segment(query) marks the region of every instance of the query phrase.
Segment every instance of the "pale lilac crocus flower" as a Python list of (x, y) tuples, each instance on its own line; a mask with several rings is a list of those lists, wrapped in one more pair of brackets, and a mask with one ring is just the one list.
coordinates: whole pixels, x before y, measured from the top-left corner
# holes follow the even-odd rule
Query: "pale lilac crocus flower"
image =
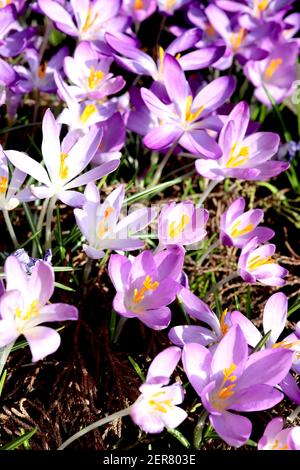
[(296, 426), (287, 428), (284, 428), (284, 421), (281, 417), (277, 417), (268, 422), (263, 435), (258, 442), (258, 450), (270, 450), (274, 451), (287, 450), (300, 450), (300, 426)]
[(5, 263), (6, 290), (0, 298), (0, 347), (5, 347), (15, 342), (20, 335), (24, 335), (28, 343), (31, 350), (33, 363), (56, 351), (60, 344), (60, 336), (54, 329), (40, 325), (44, 323), (68, 320), (77, 320), (78, 316), (78, 311), (76, 307), (62, 303), (48, 303), (54, 291), (54, 275), (53, 268), (47, 263), (39, 260), (34, 267), (30, 278), (25, 272), (19, 260), (14, 256), (9, 256)]
[(113, 160), (120, 160), (122, 155), (120, 151), (125, 145), (126, 135), (126, 128), (122, 117), (120, 112), (116, 112), (108, 119), (98, 124), (97, 127), (102, 129), (103, 132), (103, 136), (97, 151), (91, 162), (93, 165), (97, 165)]
[(273, 230), (263, 226), (258, 226), (264, 217), (264, 212), (260, 209), (253, 209), (245, 212), (245, 199), (241, 197), (235, 200), (221, 216), (220, 231), (220, 242), (226, 246), (233, 246), (241, 248), (253, 237), (257, 237), (258, 243), (263, 243), (271, 239), (275, 234)]
[(154, 255), (148, 250), (143, 252), (131, 261), (127, 257), (117, 254), (111, 255), (108, 268), (110, 277), (116, 289), (117, 293), (113, 302), (113, 309), (122, 316), (129, 318), (137, 318), (149, 327), (156, 330), (164, 329), (169, 325), (171, 318), (171, 311), (167, 306), (175, 300), (176, 294), (180, 291), (181, 286), (177, 281), (182, 270), (184, 258), (184, 250), (179, 246), (175, 245)]
[(184, 391), (182, 386), (178, 382), (168, 386), (171, 377), (181, 357), (181, 349), (174, 347), (169, 347), (156, 356), (149, 367), (145, 383), (140, 388), (141, 394), (134, 404), (130, 407), (130, 415), (135, 424), (139, 425), (142, 430), (148, 433), (158, 433), (162, 432), (164, 428), (173, 429), (180, 425), (183, 420), (187, 418), (187, 413), (181, 408), (175, 405), (181, 404), (184, 398)]
[(272, 105), (268, 96), (270, 95), (276, 103), (281, 103), (286, 98), (291, 95), (294, 89), (293, 84), (297, 78), (295, 64), (297, 61), (299, 46), (296, 41), (289, 42), (285, 41), (278, 42), (267, 39), (263, 42), (263, 47), (269, 51), (268, 57), (261, 61), (250, 61), (245, 65), (244, 72), (249, 81), (255, 86), (255, 97), (260, 101), (270, 107)]
[(71, 0), (70, 5), (70, 11), (65, 6), (54, 0), (38, 0), (38, 4), (41, 10), (50, 18), (55, 22), (56, 27), (68, 35), (77, 37), (81, 40), (97, 41), (102, 40), (106, 31), (121, 31), (125, 29), (128, 23), (127, 17), (120, 15), (121, 0), (79, 0), (81, 1)]
[(160, 11), (168, 15), (173, 15), (176, 10), (183, 7), (184, 6), (191, 2), (191, 0), (156, 0), (159, 11)]
[(157, 7), (156, 0), (123, 0), (122, 5), (122, 11), (128, 16), (132, 18), (134, 22), (138, 23), (143, 21), (154, 13)]
[(203, 240), (207, 233), (205, 228), (209, 215), (208, 211), (202, 208), (196, 208), (192, 201), (185, 201), (177, 204), (174, 202), (168, 204), (163, 207), (160, 214), (158, 222), (158, 235), (160, 247), (176, 244), (179, 245), (189, 245), (197, 243)]
[(129, 251), (143, 248), (144, 242), (138, 239), (137, 232), (141, 231), (152, 221), (157, 212), (150, 208), (143, 208), (134, 211), (119, 221), (121, 211), (125, 195), (125, 189), (124, 185), (120, 185), (108, 195), (101, 205), (98, 187), (93, 183), (89, 183), (86, 187), (84, 194), (86, 200), (81, 209), (75, 209), (74, 212), (77, 224), (88, 243), (83, 245), (83, 249), (89, 258), (98, 259), (102, 258), (105, 254), (103, 250), (118, 250)]
[(18, 78), (18, 76), (14, 68), (4, 60), (0, 58), (0, 106), (6, 104), (7, 96), (7, 89), (8, 89), (13, 85), (14, 85)]
[(174, 40), (165, 50), (161, 47), (158, 48), (158, 56), (156, 61), (149, 55), (133, 44), (129, 44), (127, 38), (124, 34), (120, 34), (113, 35), (109, 33), (106, 34), (106, 39), (108, 43), (114, 50), (118, 52), (122, 56), (114, 56), (117, 62), (126, 69), (139, 75), (147, 75), (152, 77), (156, 81), (164, 82), (164, 58), (166, 53), (175, 57), (183, 70), (197, 70), (208, 67), (219, 59), (223, 55), (225, 48), (222, 46), (216, 46), (212, 45), (207, 47), (202, 47), (201, 49), (184, 54), (183, 52), (193, 47), (199, 39), (199, 30), (196, 28), (192, 28), (179, 37)]
[(102, 131), (97, 129), (91, 130), (88, 134), (78, 138), (72, 133), (68, 133), (61, 145), (60, 140), (60, 128), (50, 110), (47, 110), (44, 116), (42, 126), (43, 136), (42, 149), (43, 159), (46, 168), (23, 152), (11, 150), (6, 152), (8, 159), (21, 171), (25, 172), (43, 184), (40, 186), (30, 185), (30, 193), (36, 198), (43, 199), (55, 196), (64, 203), (76, 207), (80, 206), (84, 201), (84, 196), (74, 189), (93, 181), (97, 180), (110, 173), (116, 169), (119, 163), (118, 161), (112, 161), (96, 167), (81, 175), (80, 174), (88, 165), (95, 154), (100, 143)]
[(58, 92), (62, 99), (66, 102), (67, 106), (57, 118), (57, 123), (68, 125), (70, 130), (76, 130), (80, 131), (84, 134), (89, 132), (91, 127), (98, 123), (105, 121), (111, 117), (117, 110), (117, 104), (112, 101), (105, 98), (100, 100), (85, 100), (81, 102), (70, 92), (70, 87), (63, 81), (61, 76), (55, 73), (54, 77), (58, 88)]
[(169, 54), (165, 54), (164, 63), (164, 84), (171, 103), (167, 104), (159, 99), (153, 92), (145, 88), (141, 88), (141, 94), (144, 101), (149, 110), (161, 120), (161, 125), (151, 130), (144, 138), (144, 144), (151, 149), (158, 150), (164, 149), (168, 147), (176, 141), (187, 150), (209, 159), (218, 159), (221, 155), (221, 150), (217, 143), (205, 130), (214, 127), (213, 121), (212, 112), (222, 105), (233, 93), (235, 86), (235, 79), (232, 77), (222, 77), (218, 78), (205, 87), (194, 97), (184, 73), (177, 60)]
[(284, 14), (286, 11), (295, 0), (247, 0), (243, 1), (221, 0), (215, 0), (215, 2), (218, 6), (226, 11), (233, 13), (241, 13), (246, 14), (252, 17), (257, 20), (264, 22), (270, 20), (278, 20), (279, 16), (278, 13)]
[(17, 193), (24, 181), (26, 177), (26, 173), (19, 170), (20, 169), (15, 169), (12, 176), (10, 183), (9, 180), (9, 172), (7, 158), (0, 144), (0, 210), (12, 210), (16, 208), (20, 202)]
[(284, 268), (277, 264), (273, 256), (276, 250), (276, 246), (273, 244), (267, 244), (259, 246), (257, 237), (254, 237), (243, 247), (238, 262), (238, 272), (245, 282), (250, 283), (254, 283), (258, 281), (263, 284), (271, 286), (283, 286), (285, 282), (284, 278), (288, 275), (288, 271)]
[(239, 326), (235, 325), (231, 328), (218, 345), (214, 354), (200, 344), (190, 343), (184, 346), (183, 353), (183, 366), (191, 384), (201, 398), (203, 405), (208, 412), (211, 425), (223, 440), (229, 445), (239, 447), (245, 444), (251, 435), (252, 427), (251, 420), (237, 413), (259, 411), (272, 408), (282, 400), (284, 395), (274, 387), (286, 376), (291, 366), (292, 354), (289, 350), (277, 349), (260, 351), (252, 354), (248, 357), (248, 345)]
[(72, 85), (68, 87), (70, 94), (80, 100), (86, 99), (95, 100), (102, 100), (108, 96), (116, 93), (124, 87), (126, 81), (120, 76), (115, 77), (109, 71), (110, 66), (113, 61), (112, 57), (105, 57), (99, 60), (99, 56), (90, 43), (84, 41), (79, 44), (75, 50), (74, 57), (65, 57), (64, 62), (64, 70), (68, 78)]
[(218, 142), (219, 146), (222, 150), (222, 156), (217, 160), (209, 160), (197, 159), (195, 165), (198, 172), (203, 176), (218, 181), (222, 181), (225, 177), (247, 180), (265, 180), (277, 175), (289, 168), (289, 163), (275, 160), (271, 160), (278, 150), (280, 140), (277, 134), (270, 132), (257, 132), (246, 136), (247, 129), (250, 121), (250, 111), (247, 102), (239, 102), (233, 109), (229, 115), (220, 133)]

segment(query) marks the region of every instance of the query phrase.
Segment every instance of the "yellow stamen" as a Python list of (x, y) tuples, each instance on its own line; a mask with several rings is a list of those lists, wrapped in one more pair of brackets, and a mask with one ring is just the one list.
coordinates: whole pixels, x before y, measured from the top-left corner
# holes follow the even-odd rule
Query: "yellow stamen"
[(69, 173), (69, 168), (66, 164), (66, 159), (68, 158), (68, 154), (66, 153), (62, 153), (61, 151), (60, 156), (60, 164), (59, 173), (59, 177), (63, 180), (67, 178)]
[[(227, 399), (234, 395), (234, 391), (236, 384), (237, 377), (233, 374), (237, 367), (233, 362), (228, 369), (226, 367), (223, 371), (223, 380), (221, 384), (220, 388), (218, 392), (212, 396), (211, 401), (214, 407), (224, 410), (226, 406), (222, 401)], [(229, 385), (228, 382), (232, 382)]]
[(4, 176), (1, 176), (0, 179), (0, 194), (4, 194), (6, 192), (8, 184), (8, 178)]
[(102, 80), (104, 76), (104, 72), (100, 70), (95, 71), (95, 69), (92, 65), (90, 68), (90, 74), (88, 78), (88, 85), (90, 89), (94, 90), (99, 84)]
[(155, 410), (160, 412), (165, 413), (167, 412), (167, 408), (165, 407), (173, 408), (172, 401), (171, 399), (159, 402), (151, 399), (150, 401), (149, 399), (149, 405), (153, 407), (154, 407)]
[(166, 10), (171, 10), (176, 2), (176, 0), (167, 0), (166, 3), (166, 7), (165, 5)]
[(195, 120), (200, 116), (204, 109), (204, 107), (203, 105), (199, 107), (197, 111), (193, 112), (191, 112), (191, 108), (193, 100), (193, 98), (190, 94), (187, 98), (186, 103), (185, 115), (185, 119), (187, 122), (191, 122)]
[(278, 342), (273, 345), (272, 348), (276, 348), (291, 349), (296, 346), (300, 345), (300, 340), (294, 341), (295, 342), (290, 342), (287, 340), (283, 340), (285, 341)]
[(268, 80), (270, 80), (278, 68), (282, 63), (283, 62), (282, 58), (278, 58), (276, 59), (272, 59), (269, 63), (265, 71), (265, 78)]
[(223, 372), (224, 377), (223, 382), (224, 385), (227, 381), (235, 382), (237, 378), (236, 376), (232, 375), (234, 371), (235, 371), (237, 367), (236, 364), (232, 363), (229, 368), (225, 368)]
[(211, 37), (215, 35), (215, 30), (211, 23), (210, 23), (205, 27), (205, 31), (208, 36)]
[(7, 6), (8, 5), (12, 4), (12, 0), (5, 0), (7, 1), (3, 0), (5, 1), (0, 1), (0, 8), (3, 8)]
[(286, 444), (281, 447), (279, 447), (279, 440), (276, 439), (272, 447), (271, 446), (271, 450), (289, 450), (288, 445)]
[(135, 10), (139, 10), (144, 8), (144, 4), (143, 0), (135, 0), (134, 7)]
[(38, 71), (38, 78), (40, 79), (44, 79), (46, 75), (47, 67), (47, 62), (45, 62), (39, 66)]
[(237, 51), (241, 45), (245, 38), (247, 34), (247, 31), (243, 28), (241, 27), (239, 31), (236, 33), (231, 33), (230, 40), (233, 51)]
[(93, 18), (92, 15), (92, 9), (90, 8), (88, 9), (88, 13), (86, 19), (86, 20), (81, 30), (84, 33), (89, 31), (94, 24), (97, 19), (99, 15), (100, 14), (96, 13)]
[(236, 386), (236, 384), (231, 384), (230, 386), (224, 387), (219, 391), (218, 396), (219, 399), (225, 399), (230, 397), (234, 395), (234, 391), (233, 391)]
[(181, 220), (176, 227), (176, 222), (174, 221), (170, 223), (169, 228), (169, 235), (171, 238), (175, 238), (176, 237), (181, 233), (182, 233), (184, 229), (189, 222), (190, 221), (190, 217), (188, 215), (184, 214), (183, 214), (181, 218)]
[(254, 226), (252, 224), (248, 224), (247, 226), (242, 229), (240, 229), (238, 228), (241, 223), (241, 222), (239, 219), (231, 228), (229, 233), (231, 237), (238, 237), (246, 234), (250, 232), (254, 229)]
[(106, 221), (113, 212), (114, 212), (114, 208), (110, 206), (108, 206), (105, 210), (104, 214), (104, 218)]
[(269, 0), (258, 0), (257, 4), (257, 8), (260, 13), (264, 11), (268, 6), (269, 2)]
[(86, 105), (80, 117), (80, 121), (84, 124), (86, 124), (88, 120), (93, 114), (97, 112), (97, 109), (95, 105), (93, 104), (90, 104)]
[(232, 147), (229, 158), (226, 164), (226, 168), (235, 168), (240, 166), (245, 163), (249, 160), (249, 147), (245, 146), (240, 148), (239, 152), (235, 155), (237, 144), (234, 144)]
[(39, 302), (38, 300), (34, 300), (29, 306), (24, 315), (22, 315), (22, 313), (21, 309), (17, 308), (15, 312), (16, 317), (21, 320), (26, 321), (33, 317), (38, 316), (40, 313), (39, 306)]
[(220, 322), (220, 326), (221, 330), (223, 336), (227, 333), (229, 329), (229, 325), (226, 325), (225, 320), (228, 313), (228, 308), (226, 308), (223, 312), (221, 316)]
[(247, 268), (250, 270), (254, 270), (258, 268), (267, 264), (271, 264), (275, 263), (275, 260), (272, 259), (271, 256), (270, 256), (266, 258), (262, 258), (258, 255), (249, 260), (247, 263)]
[(148, 274), (144, 280), (143, 287), (139, 290), (135, 288), (134, 290), (133, 303), (140, 303), (144, 298), (146, 292), (150, 290), (155, 291), (159, 285), (159, 282), (153, 282), (153, 280)]
[(164, 49), (160, 46), (159, 47), (159, 74), (160, 76), (163, 72), (164, 53)]

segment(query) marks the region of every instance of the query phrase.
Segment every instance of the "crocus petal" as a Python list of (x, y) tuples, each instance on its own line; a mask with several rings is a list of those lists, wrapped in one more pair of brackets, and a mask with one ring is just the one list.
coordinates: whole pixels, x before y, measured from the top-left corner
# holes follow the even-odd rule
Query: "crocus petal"
[(251, 321), (240, 312), (238, 311), (233, 311), (230, 316), (230, 321), (231, 319), (232, 324), (238, 324), (242, 331), (247, 342), (251, 347), (255, 347), (258, 344), (262, 337), (261, 333), (259, 331)]
[(50, 354), (54, 353), (58, 349), (60, 345), (61, 339), (59, 334), (54, 330), (50, 328), (42, 326), (37, 326), (33, 328), (25, 331), (24, 330), (24, 335), (29, 345), (32, 355), (32, 361), (35, 362), (44, 358)]
[(60, 133), (60, 126), (56, 122), (52, 113), (49, 108), (45, 114), (43, 118), (42, 127), (43, 138), (42, 143), (42, 153), (45, 164), (51, 179), (53, 180), (58, 173), (59, 169), (60, 145), (60, 141), (59, 137)]
[(171, 342), (177, 346), (183, 346), (189, 343), (198, 343), (204, 346), (206, 346), (216, 341), (216, 336), (208, 329), (200, 326), (194, 325), (181, 325), (183, 326), (178, 326), (171, 328), (168, 335)]
[(292, 401), (297, 405), (300, 406), (300, 387), (297, 383), (294, 377), (293, 377), (289, 372), (284, 379), (279, 384), (282, 390), (288, 398)]
[(84, 244), (83, 247), (83, 249), (87, 256), (92, 259), (96, 259), (97, 260), (102, 258), (105, 256), (105, 252), (102, 250), (96, 249), (86, 244)]
[(220, 333), (220, 326), (219, 321), (216, 315), (210, 309), (207, 304), (206, 304), (188, 289), (184, 287), (180, 293), (180, 298), (183, 303), (185, 309), (190, 316), (210, 325), (211, 327), (217, 334)]
[(36, 179), (38, 181), (48, 186), (52, 186), (48, 175), (46, 171), (42, 166), (42, 165), (37, 162), (26, 154), (22, 152), (11, 150), (5, 152), (8, 158), (15, 167)]
[(181, 273), (183, 266), (185, 251), (183, 248), (177, 245), (167, 246), (167, 249), (162, 251), (154, 256), (155, 262), (157, 268), (158, 278), (159, 280), (168, 277), (170, 277), (176, 280)]
[(184, 55), (178, 60), (183, 70), (196, 70), (200, 69), (205, 68), (216, 62), (218, 59), (222, 57), (225, 51), (225, 46), (208, 46)]
[[(52, 187), (44, 186), (37, 186), (31, 185), (30, 188), (28, 188), (32, 196), (36, 199), (36, 198), (41, 199), (51, 198), (55, 193), (55, 189), (51, 186)], [(22, 199), (23, 201), (27, 199), (25, 198), (24, 197), (24, 190), (22, 193)]]
[(277, 340), (284, 328), (286, 324), (288, 303), (287, 298), (283, 293), (279, 292), (272, 295), (268, 300), (265, 306), (263, 316), (263, 328), (266, 335), (271, 329), (271, 334), (267, 343), (267, 347), (272, 346)]
[(211, 423), (215, 430), (219, 435), (228, 445), (236, 447), (240, 447), (246, 443), (249, 438), (251, 434), (252, 429), (252, 425), (249, 419), (242, 416), (238, 415), (228, 412), (225, 412), (219, 415), (210, 415), (209, 419)]
[(146, 382), (151, 382), (152, 377), (170, 377), (174, 371), (179, 361), (181, 356), (181, 352), (180, 348), (176, 347), (169, 347), (157, 355), (152, 362), (149, 368), (147, 373)]
[(46, 262), (39, 260), (35, 265), (33, 269), (27, 285), (28, 287), (28, 294), (34, 299), (38, 299), (41, 306), (45, 305), (51, 297), (54, 291), (54, 275), (53, 268)]
[(118, 254), (114, 254), (110, 256), (108, 267), (108, 270), (110, 278), (116, 290), (123, 293), (125, 289), (126, 291), (128, 280), (129, 274), (131, 267), (131, 262), (124, 256)]
[(184, 369), (191, 384), (200, 397), (202, 392), (202, 391), (205, 386), (208, 382), (210, 373), (210, 369), (212, 358), (212, 354), (205, 347), (199, 344), (193, 343), (189, 343), (184, 346), (182, 356), (182, 360)]
[(189, 85), (187, 81), (184, 73), (178, 61), (174, 57), (167, 53), (166, 53), (164, 57), (164, 83), (169, 97), (173, 103), (175, 103), (177, 111), (180, 115), (185, 112), (187, 100), (188, 96), (192, 94), (191, 93)]
[(208, 135), (206, 131), (200, 130), (191, 130), (193, 131), (186, 132), (182, 135), (178, 143), (183, 146), (187, 150), (201, 157), (209, 159), (219, 159), (222, 155), (222, 151), (218, 144), (212, 137)]
[(81, 207), (83, 206), (85, 202), (85, 198), (83, 194), (77, 191), (69, 190), (65, 191), (62, 191), (57, 194), (58, 199), (62, 201), (65, 204), (72, 207)]
[(236, 366), (235, 375), (238, 376), (242, 373), (246, 363), (248, 356), (248, 348), (246, 340), (243, 334), (241, 328), (237, 325), (233, 325), (219, 343), (213, 356), (211, 368), (213, 374), (223, 373), (224, 369), (229, 369), (234, 363)]
[(234, 91), (236, 84), (236, 80), (231, 76), (223, 76), (225, 77), (220, 77), (214, 80), (208, 85), (203, 88), (195, 97), (193, 103), (193, 108), (198, 109), (204, 105), (204, 110), (202, 115), (206, 114), (211, 111), (221, 106), (231, 96)]
[(159, 330), (167, 328), (171, 320), (171, 312), (169, 308), (167, 307), (162, 307), (160, 308), (151, 310), (147, 310), (140, 314), (139, 315), (140, 320), (149, 327), (155, 330)]
[(80, 186), (88, 184), (89, 182), (96, 181), (114, 171), (119, 165), (119, 160), (114, 160), (103, 164), (85, 173), (69, 182), (64, 188), (66, 190), (72, 189)]
[(283, 399), (284, 395), (273, 387), (268, 385), (261, 384), (257, 384), (241, 389), (243, 390), (238, 390), (234, 396), (234, 402), (230, 407), (232, 410), (245, 412), (265, 410), (273, 407), (277, 404)]
[(4, 267), (6, 283), (6, 291), (14, 290), (18, 290), (26, 292), (28, 287), (28, 279), (26, 274), (21, 264), (18, 259), (14, 256), (10, 256), (6, 259)]
[(58, 322), (72, 320), (78, 320), (78, 310), (75, 306), (63, 303), (55, 303), (53, 304), (45, 305), (41, 311), (41, 317), (43, 322), (49, 322), (56, 321)]
[(179, 139), (183, 132), (183, 131), (176, 127), (172, 124), (166, 124), (159, 127), (153, 129), (144, 137), (143, 141), (144, 145), (151, 149), (156, 150), (160, 150), (168, 147), (172, 144)]

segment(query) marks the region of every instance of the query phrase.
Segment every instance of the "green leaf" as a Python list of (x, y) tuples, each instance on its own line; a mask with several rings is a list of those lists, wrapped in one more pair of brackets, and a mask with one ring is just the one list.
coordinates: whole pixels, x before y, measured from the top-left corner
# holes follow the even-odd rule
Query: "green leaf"
[(37, 431), (37, 428), (34, 429), (24, 434), (23, 435), (16, 438), (12, 441), (9, 443), (5, 445), (0, 448), (2, 450), (13, 450), (17, 448), (28, 441)]
[(3, 389), (7, 374), (7, 370), (4, 370), (0, 379), (0, 397), (1, 397)]
[(271, 331), (267, 332), (255, 347), (252, 353), (254, 353), (262, 349), (262, 348), (268, 340), (271, 334), (272, 329)]
[(190, 448), (191, 446), (190, 442), (188, 441), (182, 433), (175, 429), (167, 429), (167, 432), (177, 439), (185, 448)]
[(131, 356), (128, 356), (128, 359), (132, 365), (135, 371), (139, 377), (144, 383), (145, 381), (145, 376), (142, 371), (140, 367), (134, 360)]
[(56, 282), (55, 283), (55, 287), (56, 287), (63, 290), (71, 292), (76, 292), (76, 290), (70, 287), (60, 283)]

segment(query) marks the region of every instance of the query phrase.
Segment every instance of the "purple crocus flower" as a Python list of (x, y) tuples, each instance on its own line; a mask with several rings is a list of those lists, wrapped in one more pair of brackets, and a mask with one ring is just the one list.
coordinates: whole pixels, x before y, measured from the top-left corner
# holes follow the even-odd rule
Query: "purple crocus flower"
[(183, 7), (184, 6), (188, 5), (191, 1), (192, 0), (156, 0), (159, 11), (160, 11), (168, 15), (173, 15), (175, 11), (176, 10)]
[(207, 47), (203, 47), (198, 50), (184, 54), (180, 54), (194, 46), (199, 39), (199, 29), (193, 28), (184, 33), (181, 37), (175, 39), (164, 51), (162, 47), (158, 47), (158, 56), (157, 61), (154, 61), (151, 56), (146, 53), (133, 44), (128, 43), (128, 37), (123, 34), (119, 34), (113, 35), (109, 33), (106, 34), (106, 39), (108, 43), (114, 50), (118, 52), (122, 56), (114, 56), (117, 62), (126, 69), (137, 74), (151, 76), (154, 80), (164, 82), (164, 58), (166, 53), (176, 57), (180, 65), (183, 70), (197, 70), (208, 67), (219, 59), (223, 54), (226, 49), (222, 46), (216, 46), (212, 45)]
[(144, 137), (144, 144), (151, 149), (160, 150), (168, 147), (176, 141), (185, 148), (193, 153), (196, 153), (208, 159), (215, 159), (221, 157), (221, 149), (212, 137), (207, 134), (206, 129), (212, 127), (211, 117), (211, 113), (219, 107), (230, 97), (234, 90), (235, 86), (235, 79), (232, 77), (221, 77), (215, 80), (205, 87), (194, 97), (193, 96), (189, 85), (185, 77), (184, 73), (177, 60), (169, 54), (165, 54), (164, 63), (164, 84), (170, 100), (170, 104), (167, 104), (162, 101), (151, 91), (145, 88), (141, 88), (141, 95), (146, 105), (154, 115), (156, 115), (161, 121), (161, 126), (153, 129)]
[(264, 212), (260, 209), (254, 209), (244, 212), (245, 206), (245, 198), (238, 198), (232, 203), (226, 211), (222, 214), (220, 228), (220, 242), (227, 246), (235, 246), (241, 249), (252, 237), (257, 237), (258, 243), (263, 243), (269, 240), (274, 236), (275, 232), (267, 227), (261, 226), (257, 227), (264, 217)]
[(18, 77), (18, 76), (15, 70), (12, 66), (2, 59), (0, 59), (0, 106), (1, 106), (6, 103), (7, 94), (6, 90), (15, 83)]
[(122, 11), (126, 15), (132, 17), (133, 21), (137, 23), (141, 22), (152, 15), (156, 9), (157, 5), (156, 0), (123, 0), (122, 5)]
[(81, 1), (71, 0), (69, 10), (57, 1), (53, 0), (38, 0), (38, 4), (41, 10), (50, 18), (55, 22), (56, 27), (68, 35), (77, 37), (81, 40), (97, 41), (102, 40), (106, 31), (123, 31), (128, 24), (128, 17), (120, 15), (121, 0), (79, 0)]
[(15, 69), (19, 76), (20, 77), (17, 84), (14, 88), (17, 93), (28, 93), (35, 89), (48, 93), (52, 93), (56, 91), (57, 87), (54, 80), (54, 71), (60, 71), (63, 66), (63, 61), (68, 53), (68, 47), (63, 47), (47, 62), (40, 63), (39, 52), (34, 49), (27, 49), (25, 55), (27, 61), (29, 65), (29, 69), (20, 65), (16, 65)]
[(0, 210), (11, 210), (15, 209), (18, 205), (20, 201), (17, 193), (19, 189), (23, 183), (26, 177), (26, 173), (17, 169), (14, 170), (10, 183), (9, 182), (9, 172), (7, 159), (6, 155), (3, 150), (0, 144)]
[(121, 154), (120, 150), (124, 147), (126, 138), (126, 130), (124, 122), (121, 113), (117, 112), (105, 121), (98, 124), (97, 127), (101, 128), (103, 132), (103, 136), (101, 142), (95, 155), (92, 160), (92, 165), (97, 165), (113, 160), (120, 160), (122, 154)]
[(122, 316), (130, 318), (138, 318), (149, 327), (156, 330), (164, 329), (169, 325), (171, 318), (171, 312), (167, 305), (173, 302), (181, 288), (180, 284), (176, 281), (181, 273), (184, 259), (184, 250), (180, 247), (175, 245), (154, 255), (148, 249), (132, 260), (122, 255), (111, 255), (108, 268), (110, 277), (117, 291), (113, 304), (114, 309)]
[(300, 450), (300, 426), (296, 426), (288, 428), (284, 428), (284, 421), (281, 417), (277, 417), (272, 419), (267, 425), (265, 429), (264, 434), (258, 442), (258, 450)]
[(292, 355), (290, 351), (282, 349), (276, 349), (261, 351), (251, 354), (248, 358), (248, 348), (247, 343), (239, 326), (235, 325), (228, 332), (221, 341), (213, 354), (200, 344), (191, 343), (184, 346), (183, 355), (183, 366), (191, 384), (201, 398), (203, 405), (208, 412), (211, 425), (223, 440), (229, 445), (239, 447), (245, 444), (251, 435), (252, 425), (249, 419), (233, 412), (249, 412), (270, 409), (283, 399), (283, 394), (274, 388), (286, 375), (291, 367)]
[(43, 134), (42, 150), (43, 158), (46, 168), (23, 152), (11, 150), (6, 152), (8, 159), (21, 171), (25, 172), (43, 184), (40, 186), (31, 186), (30, 190), (23, 194), (24, 197), (30, 193), (36, 198), (42, 199), (51, 197), (55, 195), (64, 203), (75, 207), (83, 204), (85, 199), (83, 195), (73, 189), (99, 179), (115, 170), (120, 162), (116, 161), (112, 161), (96, 167), (80, 176), (80, 174), (88, 165), (95, 154), (101, 139), (101, 130), (96, 129), (92, 130), (86, 135), (79, 138), (73, 133), (68, 133), (61, 144), (60, 141), (60, 128), (49, 108), (44, 115), (42, 126)]
[(129, 251), (143, 248), (144, 242), (138, 239), (130, 236), (144, 229), (152, 221), (156, 214), (154, 210), (146, 208), (138, 209), (119, 221), (119, 219), (125, 195), (125, 189), (124, 185), (120, 185), (113, 191), (109, 195), (101, 205), (98, 187), (93, 183), (89, 183), (86, 187), (84, 194), (86, 200), (82, 209), (75, 209), (74, 213), (78, 225), (82, 233), (89, 243), (83, 245), (83, 249), (88, 256), (93, 259), (101, 259), (104, 255), (104, 250), (108, 249)]
[(297, 41), (289, 42), (277, 42), (266, 39), (263, 43), (263, 47), (269, 51), (268, 57), (261, 61), (256, 62), (250, 61), (245, 65), (244, 72), (249, 81), (251, 81), (255, 87), (255, 97), (260, 101), (268, 106), (272, 106), (265, 90), (266, 89), (271, 97), (275, 100), (276, 103), (281, 103), (284, 99), (292, 94), (293, 90), (293, 84), (296, 79), (296, 69), (295, 64), (297, 60), (299, 47)]
[(106, 57), (99, 60), (99, 56), (90, 43), (83, 41), (77, 47), (74, 53), (74, 58), (69, 56), (64, 59), (64, 69), (68, 79), (75, 85), (69, 86), (69, 92), (79, 100), (87, 99), (94, 100), (101, 100), (108, 96), (116, 93), (124, 87), (126, 81), (120, 76), (114, 77), (112, 73), (108, 72), (113, 59)]
[[(278, 12), (282, 11), (284, 15), (287, 9), (295, 0), (240, 0), (236, 1), (228, 0), (215, 0), (215, 2), (218, 6), (226, 11), (233, 13), (241, 13), (246, 14), (252, 17), (257, 20), (264, 21), (271, 20), (276, 14), (278, 18)], [(276, 17), (273, 19), (277, 19)]]
[(277, 134), (269, 132), (258, 132), (248, 135), (246, 133), (250, 119), (250, 112), (249, 107), (246, 102), (241, 102), (236, 105), (228, 116), (227, 120), (220, 134), (218, 143), (222, 151), (222, 156), (217, 160), (209, 160), (197, 159), (195, 165), (197, 170), (201, 175), (214, 180), (221, 181), (227, 177), (248, 180), (265, 180), (279, 174), (289, 168), (289, 163), (270, 159), (276, 154), (278, 149), (280, 140)]
[(54, 303), (48, 304), (54, 290), (54, 277), (53, 268), (47, 263), (39, 260), (34, 267), (31, 276), (27, 276), (19, 260), (14, 256), (9, 256), (5, 263), (6, 290), (0, 299), (0, 347), (4, 347), (15, 342), (20, 335), (24, 335), (29, 344), (32, 355), (32, 361), (35, 362), (56, 351), (60, 344), (60, 336), (56, 331), (48, 327), (40, 326), (41, 323), (56, 321), (73, 320), (77, 320), (78, 316), (77, 308), (71, 305), (60, 303)]
[(182, 386), (178, 382), (168, 386), (170, 378), (176, 367), (181, 357), (181, 349), (174, 347), (169, 347), (156, 356), (149, 367), (145, 383), (140, 388), (141, 395), (131, 407), (130, 415), (135, 424), (139, 425), (144, 432), (151, 433), (158, 433), (162, 432), (164, 428), (172, 429), (177, 427), (187, 417), (187, 413), (176, 405), (181, 404), (184, 398), (184, 391)]
[(190, 201), (185, 201), (176, 205), (175, 201), (164, 206), (161, 211), (158, 222), (158, 231), (159, 243), (162, 247), (175, 244), (180, 245), (189, 245), (199, 243), (207, 234), (205, 228), (209, 215), (208, 211), (202, 208), (196, 208), (194, 204)]
[(32, 37), (36, 34), (36, 28), (31, 27), (23, 29), (16, 20), (17, 14), (17, 10), (15, 4), (9, 4), (0, 9), (0, 56), (9, 58), (14, 57), (18, 55), (25, 50)]
[(275, 244), (267, 244), (259, 246), (257, 237), (254, 237), (243, 247), (238, 261), (238, 272), (245, 282), (250, 283), (254, 283), (258, 281), (263, 284), (271, 286), (281, 286), (285, 284), (284, 277), (288, 276), (288, 271), (284, 268), (277, 264), (273, 258), (276, 248)]

